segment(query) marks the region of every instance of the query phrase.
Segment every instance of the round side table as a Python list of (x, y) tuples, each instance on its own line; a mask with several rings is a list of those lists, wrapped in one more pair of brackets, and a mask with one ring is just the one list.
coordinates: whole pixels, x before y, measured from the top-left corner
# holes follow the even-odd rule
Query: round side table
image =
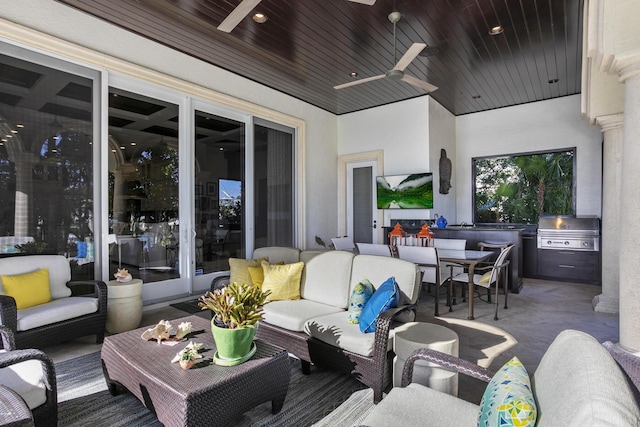
[[(424, 322), (409, 322), (395, 328), (394, 342), (393, 344), (395, 353), (393, 375), (393, 384), (395, 388), (401, 385), (403, 367), (406, 360), (415, 350), (422, 348), (428, 348), (459, 357), (459, 336), (453, 331), (443, 326)], [(420, 360), (415, 362), (412, 381), (442, 392), (457, 396), (458, 392), (458, 373), (444, 368), (436, 364)]]
[(141, 295), (143, 282), (139, 279), (133, 279), (128, 282), (118, 282), (114, 280), (106, 282), (108, 289), (107, 313), (106, 328), (108, 332), (115, 334), (137, 328), (139, 326), (142, 316), (142, 309), (143, 303)]

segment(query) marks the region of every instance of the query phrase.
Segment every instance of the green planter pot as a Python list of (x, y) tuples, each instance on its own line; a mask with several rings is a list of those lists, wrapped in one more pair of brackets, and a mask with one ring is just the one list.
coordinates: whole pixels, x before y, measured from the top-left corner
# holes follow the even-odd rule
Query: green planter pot
[(217, 350), (214, 356), (214, 362), (219, 365), (230, 366), (236, 365), (242, 363), (247, 360), (255, 354), (256, 347), (253, 341), (256, 332), (256, 328), (240, 328), (232, 329), (217, 327), (212, 319), (211, 324), (211, 329)]

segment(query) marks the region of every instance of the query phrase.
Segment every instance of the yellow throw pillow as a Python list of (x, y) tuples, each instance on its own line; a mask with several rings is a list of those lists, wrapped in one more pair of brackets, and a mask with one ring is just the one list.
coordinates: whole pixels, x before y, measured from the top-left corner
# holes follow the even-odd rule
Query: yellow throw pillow
[(300, 299), (300, 284), (304, 263), (300, 262), (282, 265), (272, 265), (263, 260), (262, 264), (264, 279), (262, 286), (262, 291), (271, 290), (271, 294), (267, 299), (271, 301), (282, 300), (296, 300)]
[(268, 261), (267, 257), (256, 259), (247, 259), (229, 258), (230, 274), (230, 283), (247, 284), (253, 284), (248, 268), (251, 267), (260, 267), (262, 261)]
[(264, 275), (262, 266), (258, 266), (256, 267), (248, 267), (249, 274), (251, 278), (253, 285), (259, 288), (262, 288), (262, 286), (264, 279)]
[(478, 283), (483, 284), (487, 284), (489, 283), (492, 271), (487, 271), (489, 272), (484, 273), (480, 279), (479, 279)]
[(22, 309), (46, 303), (52, 301), (49, 284), (49, 269), (45, 268), (33, 272), (18, 275), (6, 276), (1, 277), (5, 294), (14, 298), (16, 302), (17, 309)]

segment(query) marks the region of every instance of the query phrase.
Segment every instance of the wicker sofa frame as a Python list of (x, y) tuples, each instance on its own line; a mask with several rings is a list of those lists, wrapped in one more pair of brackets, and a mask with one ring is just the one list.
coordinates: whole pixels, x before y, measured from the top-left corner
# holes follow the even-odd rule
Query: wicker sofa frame
[[(8, 328), (14, 333), (16, 348), (22, 349), (27, 348), (41, 348), (89, 335), (96, 335), (96, 343), (101, 344), (104, 339), (106, 325), (107, 305), (107, 286), (105, 282), (97, 280), (83, 280), (81, 281), (70, 281), (65, 284), (71, 291), (71, 296), (78, 296), (93, 297), (98, 299), (98, 310), (93, 313), (23, 331), (17, 331), (17, 310), (15, 298), (5, 295), (0, 295), (0, 324)], [(38, 267), (38, 255), (27, 255), (33, 258), (33, 266)]]
[[(400, 314), (409, 311), (415, 312), (417, 306), (413, 304), (387, 310), (379, 316), (376, 325), (373, 356), (368, 357), (333, 346), (309, 336), (305, 333), (288, 330), (265, 322), (261, 322), (256, 333), (256, 337), (272, 344), (282, 347), (300, 359), (303, 373), (308, 375), (311, 371), (311, 364), (324, 368), (332, 369), (349, 374), (373, 390), (374, 394), (374, 403), (381, 402), (384, 393), (392, 388), (393, 351), (388, 350), (388, 341), (394, 318)], [(229, 283), (229, 276), (219, 276), (212, 281), (211, 290), (219, 289)]]
[(32, 410), (33, 419), (36, 427), (56, 427), (58, 424), (58, 410), (56, 373), (53, 361), (43, 351), (36, 349), (16, 349), (15, 337), (12, 331), (5, 326), (0, 325), (0, 334), (3, 346), (6, 352), (0, 353), (0, 368), (4, 368), (14, 364), (30, 360), (38, 360), (42, 363), (46, 398), (45, 403)]

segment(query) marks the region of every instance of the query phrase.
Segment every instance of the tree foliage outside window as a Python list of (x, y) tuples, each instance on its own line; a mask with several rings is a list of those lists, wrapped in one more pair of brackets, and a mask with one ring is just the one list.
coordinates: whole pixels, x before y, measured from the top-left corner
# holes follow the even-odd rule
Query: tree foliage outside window
[(575, 148), (559, 151), (528, 154), (519, 154), (488, 158), (473, 158), (474, 188), (474, 223), (537, 223), (541, 215), (575, 215), (575, 191), (574, 180)]

